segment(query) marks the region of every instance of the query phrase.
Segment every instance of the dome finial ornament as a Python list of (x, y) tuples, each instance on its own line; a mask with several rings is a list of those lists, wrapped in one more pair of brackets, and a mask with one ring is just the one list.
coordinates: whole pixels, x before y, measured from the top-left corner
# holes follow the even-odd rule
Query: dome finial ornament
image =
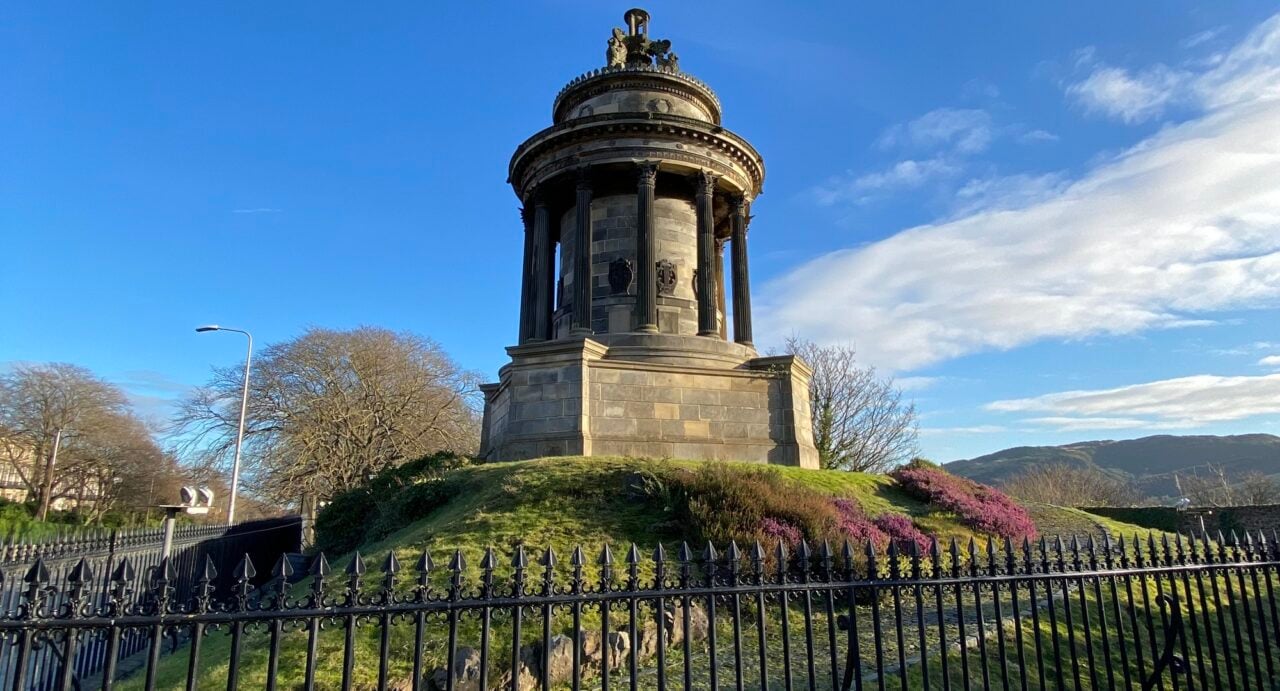
[(620, 28), (613, 28), (606, 51), (606, 68), (639, 67), (652, 67), (656, 63), (658, 67), (672, 71), (678, 71), (678, 57), (671, 50), (671, 42), (667, 40), (650, 40), (648, 33), (649, 15), (644, 9), (634, 8), (625, 12), (624, 19), (627, 25), (627, 31)]

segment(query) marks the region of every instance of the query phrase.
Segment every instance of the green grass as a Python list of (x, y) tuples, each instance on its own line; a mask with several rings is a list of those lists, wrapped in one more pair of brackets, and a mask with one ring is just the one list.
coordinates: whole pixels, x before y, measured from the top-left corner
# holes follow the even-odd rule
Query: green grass
[[(650, 575), (649, 556), (659, 541), (666, 541), (671, 555), (684, 528), (659, 499), (672, 473), (698, 470), (700, 461), (565, 457), (467, 466), (446, 474), (453, 493), (444, 503), (423, 514), (407, 517), (402, 527), (360, 548), (368, 567), (364, 591), (373, 592), (381, 578), (377, 570), (388, 551), (394, 551), (403, 567), (397, 581), (403, 593), (415, 578), (412, 567), (423, 550), (430, 551), (439, 568), (432, 584), (445, 589), (446, 565), (454, 549), (460, 550), (467, 562), (468, 585), (474, 587), (485, 550), (493, 546), (501, 561), (501, 584), (508, 584), (510, 554), (518, 544), (529, 550), (528, 582), (536, 588), (543, 573), (537, 559), (548, 546), (558, 554), (557, 583), (568, 583), (570, 553), (581, 544), (590, 562), (584, 572), (593, 583), (600, 573), (594, 561), (602, 545), (611, 544), (616, 558), (615, 579), (626, 578), (625, 552), (633, 542), (644, 557), (641, 579)], [(786, 480), (829, 495), (856, 498), (870, 517), (890, 510), (907, 514), (925, 531), (965, 545), (974, 534), (948, 513), (938, 512), (901, 492), (887, 476), (770, 466)], [(216, 632), (205, 638), (201, 649), (200, 688), (225, 686), (230, 648), (228, 636)], [(319, 638), (318, 688), (335, 688), (341, 678), (343, 633), (341, 624), (326, 629)], [(356, 629), (355, 688), (367, 688), (376, 682), (380, 629), (376, 624)], [(243, 644), (240, 683), (248, 689), (266, 684), (267, 631), (250, 629)], [(302, 677), (306, 631), (286, 632), (281, 649), (280, 672), (281, 688), (290, 688)], [(390, 638), (391, 678), (401, 680), (408, 678), (413, 648), (412, 627), (408, 621), (393, 625)], [(157, 672), (157, 688), (181, 688), (186, 678), (187, 647), (163, 658)], [(444, 621), (433, 620), (425, 649), (428, 670), (445, 660)], [(1103, 529), (1132, 533), (1138, 528), (1066, 510), (1041, 513)], [(506, 621), (499, 619), (492, 646), (495, 663), (507, 660), (512, 645)], [(479, 638), (479, 624), (468, 618), (459, 627), (460, 644), (476, 646)], [(350, 562), (351, 555), (331, 555), (334, 592), (343, 582), (342, 569)], [(538, 639), (540, 623), (531, 613), (523, 643)], [(142, 688), (140, 672), (117, 686), (124, 689)], [(598, 628), (599, 613), (586, 612), (583, 628)], [(559, 633), (567, 626), (567, 614), (556, 615), (553, 628)], [(763, 466), (733, 463), (725, 467), (757, 470)], [(300, 599), (306, 592), (302, 583), (292, 593)]]

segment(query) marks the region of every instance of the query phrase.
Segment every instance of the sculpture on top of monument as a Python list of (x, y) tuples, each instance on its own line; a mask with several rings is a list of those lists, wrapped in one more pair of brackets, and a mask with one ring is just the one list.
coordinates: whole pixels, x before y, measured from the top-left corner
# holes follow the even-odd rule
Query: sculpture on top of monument
[(678, 57), (671, 49), (671, 42), (667, 40), (650, 40), (647, 33), (648, 13), (640, 9), (631, 9), (623, 16), (629, 27), (626, 32), (620, 28), (613, 28), (606, 52), (606, 67), (613, 68), (628, 66), (653, 66), (656, 61), (657, 66), (675, 71), (679, 70)]
[(606, 53), (606, 66), (610, 68), (623, 67), (626, 65), (628, 50), (625, 41), (625, 34), (621, 28), (613, 28), (613, 35), (609, 38)]

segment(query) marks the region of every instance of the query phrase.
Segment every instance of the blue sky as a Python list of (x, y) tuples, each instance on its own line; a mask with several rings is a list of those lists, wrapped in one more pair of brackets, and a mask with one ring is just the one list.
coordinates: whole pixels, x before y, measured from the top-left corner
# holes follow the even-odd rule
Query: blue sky
[[(769, 174), (751, 232), (758, 340), (766, 347), (790, 333), (857, 346), (863, 360), (895, 375), (919, 404), (924, 453), (946, 461), (1012, 446), (1161, 433), (1280, 432), (1280, 22), (1265, 3), (999, 3), (649, 3), (653, 35), (671, 39), (685, 69), (711, 84), (723, 99), (726, 125), (751, 140), (764, 156)], [(602, 63), (605, 40), (628, 6), (585, 2), (339, 4), (23, 3), (0, 7), (0, 215), (6, 269), (0, 281), (0, 361), (64, 361), (82, 364), (125, 386), (147, 415), (163, 416), (169, 401), (205, 379), (210, 365), (235, 363), (244, 347), (234, 334), (194, 334), (192, 326), (213, 321), (252, 330), (260, 343), (289, 338), (308, 326), (378, 325), (431, 335), (468, 367), (494, 376), (515, 333), (520, 229), (517, 202), (503, 178), (513, 147), (549, 122), (551, 101), (565, 81)]]

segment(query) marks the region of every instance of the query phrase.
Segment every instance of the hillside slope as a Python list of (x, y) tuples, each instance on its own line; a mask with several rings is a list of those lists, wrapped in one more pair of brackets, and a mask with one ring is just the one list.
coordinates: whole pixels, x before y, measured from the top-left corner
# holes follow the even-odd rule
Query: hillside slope
[(1224, 467), (1231, 476), (1253, 471), (1280, 475), (1280, 437), (1268, 433), (1230, 436), (1198, 435), (1194, 436), (1160, 435), (1129, 440), (1081, 442), (1059, 446), (1016, 447), (971, 459), (954, 461), (945, 465), (947, 471), (989, 484), (996, 484), (1032, 466), (1058, 464), (1080, 467), (1093, 467), (1132, 478), (1142, 491), (1153, 496), (1167, 496), (1176, 494), (1173, 473), (1187, 474), (1210, 463)]

